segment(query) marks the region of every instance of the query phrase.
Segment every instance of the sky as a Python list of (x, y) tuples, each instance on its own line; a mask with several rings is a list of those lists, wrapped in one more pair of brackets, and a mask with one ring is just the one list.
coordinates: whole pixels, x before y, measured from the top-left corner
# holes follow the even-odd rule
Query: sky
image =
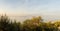
[(47, 15), (60, 16), (59, 13), (60, 15), (60, 0), (0, 0), (0, 14), (5, 14), (6, 12), (7, 15), (14, 16), (20, 16), (27, 15), (40, 14)]

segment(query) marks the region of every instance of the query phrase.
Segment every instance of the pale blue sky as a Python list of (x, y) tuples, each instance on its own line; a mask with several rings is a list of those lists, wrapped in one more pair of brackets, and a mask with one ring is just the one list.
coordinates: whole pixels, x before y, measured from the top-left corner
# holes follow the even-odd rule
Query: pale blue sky
[(25, 15), (34, 14), (38, 14), (51, 15), (59, 15), (60, 13), (60, 0), (0, 0), (0, 13), (2, 14), (3, 13), (7, 13), (9, 15), (15, 15), (13, 16), (18, 15)]

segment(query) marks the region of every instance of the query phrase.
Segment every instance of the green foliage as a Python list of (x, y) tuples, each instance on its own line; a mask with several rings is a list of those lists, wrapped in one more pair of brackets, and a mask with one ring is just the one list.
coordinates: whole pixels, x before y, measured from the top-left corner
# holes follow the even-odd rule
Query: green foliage
[(42, 23), (42, 18), (40, 17), (34, 17), (31, 19), (26, 19), (28, 20), (24, 21), (23, 26), (23, 31), (57, 31), (58, 29), (55, 25), (50, 22), (47, 23), (43, 22)]
[(0, 19), (0, 31), (20, 31), (20, 23), (19, 23), (13, 22), (15, 23), (9, 22), (10, 20), (5, 14), (5, 16), (1, 16)]
[[(5, 15), (6, 16), (1, 16), (0, 19), (0, 31), (58, 31), (58, 27), (60, 26), (60, 22), (53, 22), (55, 23), (47, 22), (48, 23), (43, 22), (42, 18), (40, 17), (42, 16), (36, 17), (31, 18), (33, 19), (28, 19), (23, 22), (23, 24), (19, 23), (21, 22), (16, 22), (16, 19), (13, 23), (11, 20), (12, 19), (10, 19)], [(11, 22), (10, 23), (10, 21), (11, 21)]]

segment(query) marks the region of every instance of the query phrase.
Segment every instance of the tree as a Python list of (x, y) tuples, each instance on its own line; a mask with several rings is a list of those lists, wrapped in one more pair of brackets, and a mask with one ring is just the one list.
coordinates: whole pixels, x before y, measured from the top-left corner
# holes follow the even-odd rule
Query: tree
[(16, 21), (14, 22), (10, 22), (10, 19), (5, 15), (4, 17), (3, 14), (0, 18), (0, 31), (20, 31), (20, 22), (15, 23), (17, 22)]
[(39, 27), (40, 23), (40, 21), (42, 21), (40, 16), (38, 17), (33, 17), (32, 19), (28, 19), (24, 21), (23, 26), (23, 31), (41, 31), (40, 28), (42, 27)]

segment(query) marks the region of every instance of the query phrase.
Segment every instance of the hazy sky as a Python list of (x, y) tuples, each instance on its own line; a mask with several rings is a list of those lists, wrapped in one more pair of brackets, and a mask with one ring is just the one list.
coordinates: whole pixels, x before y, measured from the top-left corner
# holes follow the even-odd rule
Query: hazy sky
[(35, 14), (39, 14), (52, 15), (59, 15), (60, 13), (60, 0), (0, 0), (0, 13), (2, 14), (7, 13), (9, 15), (15, 15), (13, 16), (18, 15), (24, 15)]

